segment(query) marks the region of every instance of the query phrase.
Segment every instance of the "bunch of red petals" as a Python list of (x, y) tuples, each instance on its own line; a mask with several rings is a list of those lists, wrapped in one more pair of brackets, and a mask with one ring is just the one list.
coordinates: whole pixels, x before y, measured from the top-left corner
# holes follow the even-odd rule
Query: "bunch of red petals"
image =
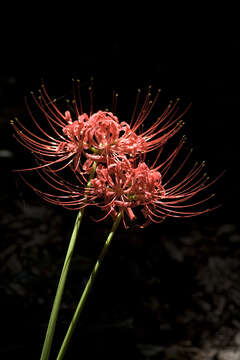
[[(182, 148), (185, 142), (183, 138), (168, 157), (163, 159), (162, 155), (167, 141), (178, 132), (182, 125), (182, 118), (188, 108), (179, 114), (178, 101), (170, 102), (147, 130), (142, 130), (144, 121), (149, 118), (152, 110), (159, 100), (159, 91), (151, 98), (150, 88), (141, 107), (139, 90), (132, 114), (129, 118), (129, 122), (124, 121), (120, 122), (114, 111), (101, 111), (93, 112), (91, 103), (89, 115), (83, 111), (80, 93), (78, 99), (75, 90), (73, 100), (74, 110), (66, 110), (63, 114), (57, 106), (55, 101), (50, 98), (43, 85), (38, 98), (32, 93), (33, 100), (41, 112), (42, 118), (37, 120), (28, 105), (29, 112), (34, 124), (37, 129), (37, 133), (25, 126), (17, 119), (12, 122), (18, 141), (33, 153), (38, 163), (36, 167), (20, 171), (35, 170), (39, 175), (49, 186), (52, 191), (43, 191), (26, 181), (31, 187), (35, 191), (47, 201), (71, 209), (80, 209), (89, 205), (96, 206), (106, 212), (100, 221), (108, 216), (115, 218), (121, 209), (124, 214), (124, 223), (126, 227), (126, 219), (131, 220), (143, 217), (143, 226), (151, 222), (160, 222), (167, 217), (185, 217), (194, 216), (210, 210), (202, 206), (212, 195), (193, 201), (192, 198), (210, 186), (215, 181), (210, 181), (205, 172), (203, 164), (195, 164), (178, 180), (177, 174), (183, 173), (183, 168), (190, 155), (191, 150), (186, 156), (180, 165), (176, 165), (176, 157)], [(153, 150), (157, 152), (156, 159), (151, 166), (147, 165), (146, 154)], [(70, 167), (73, 177), (73, 181), (60, 173)], [(95, 172), (88, 184), (88, 176), (94, 167)], [(40, 123), (45, 119), (49, 131)], [(113, 109), (115, 110), (117, 97), (115, 95)], [(92, 87), (90, 93), (92, 99)]]

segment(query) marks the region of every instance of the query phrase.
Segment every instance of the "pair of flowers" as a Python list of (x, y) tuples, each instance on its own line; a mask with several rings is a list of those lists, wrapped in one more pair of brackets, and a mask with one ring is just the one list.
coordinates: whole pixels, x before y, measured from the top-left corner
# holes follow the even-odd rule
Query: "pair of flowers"
[[(116, 217), (119, 211), (123, 211), (123, 219), (125, 227), (128, 219), (132, 220), (139, 216), (145, 218), (141, 227), (153, 222), (160, 222), (167, 217), (187, 217), (197, 215), (210, 210), (199, 207), (207, 200), (213, 195), (191, 202), (192, 197), (212, 184), (204, 171), (204, 163), (195, 163), (177, 183), (177, 175), (181, 172), (190, 155), (190, 151), (180, 165), (175, 168), (175, 159), (182, 148), (185, 141), (184, 137), (166, 159), (157, 164), (161, 157), (167, 140), (177, 133), (182, 126), (182, 118), (188, 109), (179, 114), (178, 99), (174, 102), (170, 102), (163, 112), (147, 130), (142, 130), (144, 124), (158, 100), (160, 89), (151, 100), (150, 87), (141, 107), (139, 104), (141, 93), (139, 89), (130, 122), (119, 122), (118, 117), (110, 111), (98, 111), (94, 114), (91, 107), (89, 116), (83, 112), (81, 97), (74, 92), (73, 105), (74, 109), (72, 113), (68, 110), (63, 113), (58, 108), (55, 101), (51, 99), (43, 84), (39, 98), (32, 94), (33, 100), (44, 116), (47, 121), (51, 134), (36, 120), (33, 113), (28, 105), (28, 109), (34, 123), (40, 134), (35, 133), (25, 126), (17, 119), (12, 122), (18, 141), (33, 153), (39, 164), (34, 168), (22, 170), (37, 170), (40, 176), (50, 187), (52, 191), (42, 191), (31, 184), (32, 189), (49, 202), (71, 209), (80, 209), (90, 205), (96, 206), (105, 211), (104, 215), (100, 220), (104, 219), (108, 216)], [(147, 165), (146, 154), (154, 150), (158, 151), (156, 158), (151, 166)], [(65, 175), (60, 173), (69, 167), (74, 175), (74, 182), (67, 179)], [(92, 170), (91, 183), (87, 180)], [(113, 100), (117, 99), (116, 93)]]
[[(34, 168), (20, 170), (20, 174), (28, 170), (36, 171), (49, 190), (41, 190), (23, 178), (36, 193), (49, 202), (73, 210), (79, 210), (67, 251), (50, 317), (40, 360), (49, 360), (50, 352), (67, 276), (80, 225), (86, 206), (96, 206), (105, 212), (100, 221), (109, 216), (113, 217), (113, 225), (80, 299), (58, 354), (57, 360), (63, 359), (73, 333), (100, 266), (106, 254), (111, 241), (122, 218), (126, 228), (128, 221), (132, 222), (137, 217), (142, 227), (152, 222), (161, 222), (167, 217), (189, 217), (210, 211), (203, 204), (213, 196), (197, 197), (199, 193), (208, 188), (216, 179), (211, 182), (204, 170), (204, 162), (186, 166), (192, 151), (190, 150), (176, 167), (176, 159), (185, 142), (184, 136), (168, 157), (162, 157), (166, 142), (179, 131), (183, 124), (182, 118), (188, 109), (179, 114), (178, 100), (170, 103), (152, 125), (143, 131), (143, 126), (158, 100), (160, 91), (152, 98), (149, 89), (141, 107), (140, 102), (141, 91), (138, 91), (135, 105), (129, 122), (120, 122), (115, 114), (117, 94), (113, 95), (113, 111), (93, 111), (92, 101), (93, 93), (90, 87), (90, 111), (88, 116), (83, 110), (79, 81), (74, 87), (72, 109), (63, 112), (49, 96), (43, 85), (39, 96), (31, 95), (40, 112), (40, 120), (36, 119), (35, 114), (27, 103), (28, 110), (36, 129), (32, 131), (31, 126), (25, 126), (16, 118), (12, 122), (17, 140), (33, 154), (38, 163)], [(157, 151), (156, 159), (148, 166), (147, 153)], [(46, 125), (40, 124), (44, 117)], [(180, 173), (184, 175), (178, 180)]]

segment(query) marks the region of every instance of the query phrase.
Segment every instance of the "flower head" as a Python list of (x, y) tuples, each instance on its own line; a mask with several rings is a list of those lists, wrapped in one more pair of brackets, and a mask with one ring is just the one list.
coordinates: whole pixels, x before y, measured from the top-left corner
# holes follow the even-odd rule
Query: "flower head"
[[(81, 177), (77, 177), (77, 184), (74, 184), (61, 178), (58, 174), (42, 169), (39, 173), (43, 179), (55, 192), (46, 193), (41, 191), (30, 185), (36, 192), (46, 200), (54, 204), (63, 206), (69, 209), (80, 209), (88, 205), (93, 205), (104, 211), (104, 215), (97, 221), (101, 221), (109, 216), (115, 218), (121, 210), (124, 214), (124, 223), (126, 227), (128, 222), (137, 219), (144, 224), (138, 226), (142, 227), (152, 222), (161, 222), (168, 217), (190, 217), (205, 213), (217, 207), (208, 208), (204, 204), (213, 197), (213, 194), (200, 197), (197, 196), (211, 186), (217, 179), (211, 181), (204, 170), (205, 162), (199, 163), (195, 162), (190, 168), (184, 172), (184, 168), (192, 152), (191, 150), (178, 167), (175, 166), (176, 158), (183, 146), (185, 140), (183, 139), (174, 151), (170, 154), (166, 160), (162, 162), (157, 166), (153, 165), (149, 167), (144, 161), (130, 161), (125, 155), (120, 159), (112, 159), (108, 164), (104, 163), (97, 163), (95, 175), (91, 181), (90, 186), (86, 187)], [(182, 176), (176, 176), (182, 172)]]
[(122, 208), (131, 221), (136, 217), (135, 213), (139, 215), (139, 209), (146, 219), (144, 226), (151, 222), (161, 222), (167, 217), (192, 217), (210, 211), (210, 209), (201, 206), (214, 195), (206, 196), (193, 202), (192, 198), (196, 196), (201, 192), (206, 189), (217, 180), (211, 181), (204, 170), (204, 162), (200, 163), (196, 163), (184, 174), (180, 180), (176, 179), (178, 173), (181, 172), (191, 153), (187, 155), (184, 161), (180, 166), (173, 170), (173, 174), (168, 176), (176, 156), (182, 148), (184, 141), (183, 140), (171, 155), (162, 163), (156, 167), (148, 167), (145, 162), (141, 162), (135, 165), (126, 159), (113, 163), (110, 167), (101, 166), (98, 170), (95, 177), (92, 181), (92, 188), (97, 197), (102, 198), (104, 204), (100, 207), (106, 211), (104, 218), (109, 215), (115, 216)]
[[(32, 92), (32, 97), (34, 102), (40, 110), (47, 123), (49, 130), (36, 119), (33, 112), (27, 102), (27, 107), (34, 124), (38, 131), (38, 134), (31, 130), (28, 126), (24, 126), (16, 117), (12, 124), (16, 133), (16, 138), (22, 145), (33, 153), (39, 164), (35, 167), (28, 169), (31, 170), (41, 168), (50, 168), (54, 171), (59, 171), (69, 166), (76, 172), (82, 173), (90, 171), (93, 161), (108, 163), (110, 158), (120, 158), (124, 155), (133, 158), (141, 154), (145, 154), (160, 147), (179, 130), (182, 124), (181, 118), (186, 113), (187, 109), (179, 115), (177, 106), (178, 100), (174, 103), (170, 103), (163, 112), (151, 126), (146, 131), (141, 130), (144, 122), (149, 116), (158, 99), (160, 91), (158, 91), (152, 101), (150, 92), (149, 90), (142, 105), (139, 110), (140, 91), (138, 91), (136, 102), (131, 119), (129, 123), (125, 121), (119, 122), (118, 117), (109, 111), (98, 111), (93, 114), (93, 106), (91, 102), (89, 115), (83, 111), (79, 88), (78, 100), (74, 90), (74, 101), (73, 99), (74, 110), (62, 112), (57, 106), (55, 101), (50, 98), (46, 90), (43, 84), (38, 98)], [(92, 100), (92, 88), (90, 88), (90, 97)]]

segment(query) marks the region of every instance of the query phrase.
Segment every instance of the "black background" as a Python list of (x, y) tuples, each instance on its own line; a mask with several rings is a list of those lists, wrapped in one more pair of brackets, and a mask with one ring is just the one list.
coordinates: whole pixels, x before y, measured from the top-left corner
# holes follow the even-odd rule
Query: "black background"
[[(9, 158), (1, 157), (1, 193), (3, 210), (12, 212), (5, 200), (16, 199), (22, 201), (24, 185), (19, 184), (11, 170), (19, 165), (24, 154), (13, 138), (9, 120), (15, 116), (22, 116), (25, 112), (24, 97), (29, 91), (38, 89), (42, 80), (46, 83), (49, 93), (54, 97), (71, 97), (71, 77), (80, 78), (83, 83), (87, 83), (92, 75), (96, 86), (96, 100), (100, 103), (105, 101), (105, 93), (111, 99), (111, 89), (116, 88), (120, 94), (120, 106), (126, 111), (133, 104), (137, 88), (152, 85), (163, 90), (163, 98), (166, 102), (172, 98), (181, 97), (183, 106), (192, 101), (192, 108), (186, 116), (186, 123), (183, 132), (187, 135), (190, 145), (194, 147), (197, 160), (206, 160), (209, 174), (214, 177), (226, 169), (225, 174), (215, 187), (217, 203), (223, 204), (220, 209), (196, 221), (207, 223), (238, 222), (239, 200), (239, 114), (240, 46), (238, 38), (238, 30), (233, 17), (234, 11), (229, 15), (223, 11), (221, 16), (215, 13), (207, 18), (197, 13), (184, 17), (175, 9), (175, 18), (170, 10), (156, 9), (156, 14), (143, 11), (141, 17), (136, 9), (132, 14), (127, 7), (120, 14), (118, 6), (111, 12), (94, 10), (82, 11), (76, 8), (67, 9), (61, 8), (64, 14), (59, 15), (59, 8), (50, 13), (48, 7), (38, 7), (26, 10), (24, 16), (17, 11), (7, 10), (5, 14), (10, 21), (3, 24), (1, 34), (0, 84), (0, 113), (1, 117), (0, 130), (0, 150), (10, 150), (13, 156)], [(154, 233), (157, 228), (153, 226), (144, 236)], [(70, 215), (66, 214), (69, 226), (71, 227)], [(43, 336), (43, 328), (38, 332)], [(6, 308), (8, 314), (12, 309)], [(191, 223), (183, 222), (187, 226)]]
[(226, 216), (235, 216), (239, 197), (238, 180), (238, 130), (239, 70), (239, 44), (237, 36), (237, 26), (226, 12), (224, 20), (219, 16), (192, 19), (184, 17), (163, 18), (153, 17), (153, 13), (146, 13), (146, 18), (132, 13), (117, 14), (93, 15), (79, 17), (71, 10), (66, 12), (66, 16), (57, 18), (51, 13), (43, 14), (43, 9), (39, 9), (39, 18), (28, 16), (13, 18), (11, 23), (2, 27), (2, 50), (0, 76), (1, 111), (5, 119), (4, 128), (1, 132), (1, 148), (14, 146), (11, 136), (11, 130), (7, 128), (7, 119), (25, 113), (24, 97), (29, 91), (38, 89), (42, 80), (46, 83), (48, 90), (53, 97), (71, 97), (71, 77), (79, 78), (86, 83), (92, 75), (95, 79), (95, 84), (100, 90), (94, 95), (100, 106), (104, 101), (104, 94), (109, 101), (112, 87), (118, 90), (122, 98), (120, 104), (123, 109), (132, 108), (137, 87), (145, 88), (150, 84), (163, 90), (163, 102), (180, 96), (184, 105), (192, 101), (193, 105), (183, 132), (187, 134), (190, 143), (197, 151), (196, 157), (201, 160), (206, 160), (211, 174), (218, 174), (223, 170), (227, 170), (224, 187), (219, 195), (221, 204), (224, 197)]

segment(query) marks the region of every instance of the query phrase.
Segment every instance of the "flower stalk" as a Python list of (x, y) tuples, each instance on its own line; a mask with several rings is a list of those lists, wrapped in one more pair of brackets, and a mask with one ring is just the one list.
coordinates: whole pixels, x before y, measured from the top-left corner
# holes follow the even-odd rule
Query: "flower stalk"
[[(61, 304), (62, 298), (69, 269), (76, 241), (79, 230), (84, 213), (86, 207), (83, 207), (78, 213), (73, 230), (69, 245), (65, 259), (60, 278), (55, 297), (49, 321), (44, 343), (43, 346), (40, 360), (48, 360), (49, 358), (53, 337), (55, 332), (56, 324)], [(92, 168), (87, 186), (89, 188), (91, 185), (91, 181), (95, 173), (96, 167), (96, 163), (94, 163)]]
[(63, 359), (71, 339), (73, 333), (76, 327), (78, 320), (83, 309), (85, 303), (91, 290), (98, 272), (100, 266), (103, 261), (105, 256), (107, 252), (112, 239), (118, 227), (123, 214), (121, 210), (118, 214), (114, 222), (111, 230), (104, 245), (97, 261), (94, 267), (81, 297), (69, 327), (63, 342), (57, 357), (57, 360)]

